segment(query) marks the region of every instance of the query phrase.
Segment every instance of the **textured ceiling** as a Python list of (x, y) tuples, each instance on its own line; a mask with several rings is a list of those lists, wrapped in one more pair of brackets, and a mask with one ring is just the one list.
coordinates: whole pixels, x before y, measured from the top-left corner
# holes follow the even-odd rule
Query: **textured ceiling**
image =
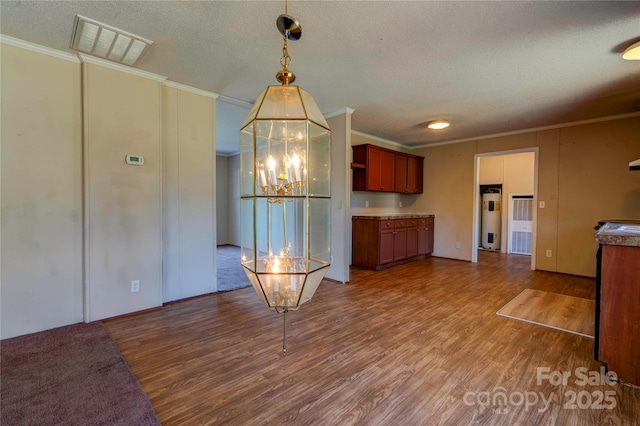
[[(303, 24), (302, 40), (290, 44), (291, 68), (298, 76), (297, 83), (312, 94), (325, 115), (349, 107), (354, 109), (351, 127), (355, 130), (411, 146), (415, 146), (552, 125), (640, 111), (640, 61), (622, 61), (621, 54), (625, 47), (640, 39), (640, 2), (603, 1), (509, 2), (356, 1), (290, 1), (289, 12)], [(273, 76), (279, 70), (282, 42), (274, 21), (284, 10), (284, 1), (202, 1), (198, 2), (132, 1), (1, 1), (0, 14), (2, 34), (67, 52), (76, 13), (153, 40), (155, 44), (139, 64), (140, 69), (166, 76), (171, 80), (251, 103), (267, 84), (277, 84)], [(425, 130), (425, 122), (442, 117), (453, 122), (450, 128), (438, 132)], [(240, 127), (230, 119), (217, 124)]]

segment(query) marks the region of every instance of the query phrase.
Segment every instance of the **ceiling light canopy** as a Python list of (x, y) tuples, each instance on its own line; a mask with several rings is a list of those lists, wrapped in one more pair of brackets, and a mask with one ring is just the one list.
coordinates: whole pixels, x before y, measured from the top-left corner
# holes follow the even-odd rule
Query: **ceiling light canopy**
[(631, 45), (626, 49), (625, 50), (623, 54), (623, 59), (630, 60), (640, 60), (640, 41), (637, 42)]
[(108, 60), (130, 66), (134, 66), (153, 42), (143, 38), (119, 29), (79, 15), (77, 15), (75, 21), (71, 44), (72, 49)]
[(438, 130), (446, 128), (450, 126), (449, 122), (445, 120), (433, 120), (435, 121), (430, 121), (427, 125), (428, 129)]

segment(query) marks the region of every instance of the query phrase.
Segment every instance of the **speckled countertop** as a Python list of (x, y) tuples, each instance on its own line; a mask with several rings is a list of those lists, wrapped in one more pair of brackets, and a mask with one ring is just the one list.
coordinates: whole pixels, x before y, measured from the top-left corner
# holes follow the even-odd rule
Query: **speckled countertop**
[(356, 215), (351, 218), (354, 219), (362, 219), (383, 220), (402, 219), (425, 218), (430, 217), (434, 217), (434, 214), (422, 213), (418, 214), (398, 213), (396, 214), (383, 214), (361, 215)]
[(630, 221), (628, 222), (620, 221), (618, 222), (608, 222), (604, 225), (596, 232), (595, 239), (599, 244), (625, 246), (640, 247), (640, 221)]

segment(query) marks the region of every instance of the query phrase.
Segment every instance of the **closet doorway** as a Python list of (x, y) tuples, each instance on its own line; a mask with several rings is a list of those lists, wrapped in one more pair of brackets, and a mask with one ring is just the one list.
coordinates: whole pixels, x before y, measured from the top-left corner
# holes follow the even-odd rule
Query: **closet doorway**
[(473, 230), (473, 239), (472, 262), (478, 262), (478, 250), (486, 250), (482, 248), (483, 237), (482, 222), (483, 196), (482, 191), (489, 187), (500, 187), (500, 223), (497, 230), (491, 229), (492, 237), (499, 239), (498, 249), (488, 250), (505, 254), (530, 255), (531, 270), (535, 270), (536, 227), (537, 215), (536, 205), (538, 178), (538, 147), (532, 147), (519, 150), (475, 154)]

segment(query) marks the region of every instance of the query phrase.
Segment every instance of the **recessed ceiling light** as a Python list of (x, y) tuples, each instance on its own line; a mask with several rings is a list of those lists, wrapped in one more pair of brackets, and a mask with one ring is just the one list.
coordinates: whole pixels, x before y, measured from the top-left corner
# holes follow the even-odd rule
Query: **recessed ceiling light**
[(75, 22), (71, 43), (72, 49), (99, 57), (105, 59), (130, 66), (134, 66), (153, 42), (130, 33), (85, 17), (77, 14)]
[(449, 127), (450, 123), (448, 121), (444, 120), (433, 120), (435, 121), (430, 121), (427, 125), (427, 127), (431, 129), (438, 130), (443, 129)]
[(623, 54), (623, 59), (630, 60), (640, 60), (640, 41), (637, 42), (631, 45), (626, 49), (625, 50)]

